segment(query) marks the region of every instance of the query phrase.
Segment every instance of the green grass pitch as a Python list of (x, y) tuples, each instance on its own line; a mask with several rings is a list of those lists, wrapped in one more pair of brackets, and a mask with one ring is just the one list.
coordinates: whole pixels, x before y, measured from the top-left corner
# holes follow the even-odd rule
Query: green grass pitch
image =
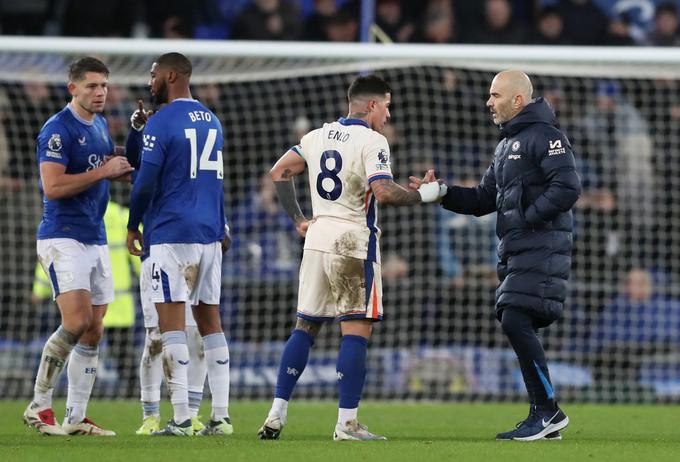
[[(493, 462), (524, 461), (569, 462), (592, 461), (680, 461), (680, 407), (676, 405), (635, 406), (573, 405), (563, 406), (572, 421), (563, 434), (565, 440), (528, 443), (494, 441), (495, 433), (509, 429), (526, 415), (527, 406), (515, 404), (472, 404), (369, 402), (362, 404), (360, 417), (371, 429), (388, 437), (388, 442), (333, 442), (331, 436), (336, 416), (336, 405), (332, 402), (291, 402), (289, 421), (280, 441), (258, 441), (255, 435), (268, 410), (268, 402), (235, 401), (230, 408), (235, 429), (233, 437), (156, 438), (135, 436), (134, 432), (140, 423), (139, 403), (132, 401), (95, 401), (90, 406), (88, 413), (93, 420), (116, 431), (119, 436), (112, 438), (76, 437), (62, 438), (41, 436), (24, 426), (21, 417), (26, 401), (0, 401), (0, 461), (57, 461), (62, 462), (147, 461), (228, 462), (247, 461), (324, 461), (390, 462), (395, 461), (476, 461)], [(59, 402), (54, 406), (58, 417), (63, 416), (64, 402)], [(163, 409), (164, 419), (171, 414), (167, 403)], [(206, 404), (203, 415), (208, 413)]]

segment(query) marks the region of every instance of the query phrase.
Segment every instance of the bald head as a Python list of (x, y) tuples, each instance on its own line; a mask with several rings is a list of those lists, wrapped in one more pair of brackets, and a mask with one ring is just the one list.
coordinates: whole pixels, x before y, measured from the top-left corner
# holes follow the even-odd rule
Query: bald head
[(520, 112), (531, 100), (533, 91), (533, 87), (529, 78), (524, 72), (517, 70), (507, 70), (499, 73), (495, 76), (491, 84), (487, 105), (496, 124), (502, 124), (510, 120)]

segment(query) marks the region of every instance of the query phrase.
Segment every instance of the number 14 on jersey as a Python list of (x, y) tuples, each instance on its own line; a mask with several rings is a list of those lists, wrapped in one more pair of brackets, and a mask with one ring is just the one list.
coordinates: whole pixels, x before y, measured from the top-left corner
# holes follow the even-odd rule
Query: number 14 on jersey
[(217, 129), (209, 129), (207, 138), (201, 152), (200, 159), (197, 155), (197, 142), (196, 129), (185, 129), (185, 136), (190, 142), (191, 159), (190, 172), (190, 178), (196, 178), (197, 174), (197, 170), (211, 171), (216, 171), (216, 177), (223, 180), (223, 158), (221, 150), (216, 151), (216, 160), (210, 160), (211, 154), (215, 145), (217, 133)]

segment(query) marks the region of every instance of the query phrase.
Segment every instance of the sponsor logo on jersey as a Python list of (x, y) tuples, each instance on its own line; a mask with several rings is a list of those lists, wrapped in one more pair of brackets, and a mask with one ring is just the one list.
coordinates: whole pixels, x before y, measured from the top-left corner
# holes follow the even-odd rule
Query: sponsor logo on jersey
[(48, 150), (45, 154), (47, 158), (48, 157), (59, 159), (62, 159), (62, 157), (61, 153)]
[(557, 155), (564, 154), (566, 153), (566, 149), (563, 147), (560, 139), (555, 140), (549, 141), (549, 146), (548, 155), (551, 156)]
[(83, 136), (79, 138), (78, 137), (78, 141), (81, 146), (85, 146), (86, 144), (86, 138), (87, 137)]
[(145, 135), (147, 134), (143, 135), (143, 144), (144, 148), (153, 149), (155, 144), (156, 137), (151, 135)]
[(62, 143), (61, 138), (59, 133), (53, 133), (48, 141), (48, 148), (52, 151), (60, 151), (62, 147)]
[(521, 154), (510, 154), (508, 157), (509, 160), (517, 160), (521, 159)]
[(512, 143), (511, 148), (513, 152), (515, 152), (519, 150), (521, 145), (520, 141), (516, 141)]

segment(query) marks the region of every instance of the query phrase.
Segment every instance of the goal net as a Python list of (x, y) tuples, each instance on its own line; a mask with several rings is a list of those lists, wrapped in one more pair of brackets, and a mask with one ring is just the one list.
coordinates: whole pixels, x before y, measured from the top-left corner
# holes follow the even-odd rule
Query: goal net
[[(148, 102), (147, 77), (153, 58), (166, 51), (183, 51), (194, 62), (193, 95), (213, 110), (224, 123), (225, 205), (235, 241), (224, 261), (221, 309), (231, 353), (231, 387), (233, 398), (262, 398), (271, 396), (280, 354), (295, 321), (297, 278), (302, 244), (279, 205), (267, 173), (273, 162), (307, 131), (346, 114), (346, 87), (357, 73), (378, 72), (393, 86), (392, 121), (384, 131), (391, 145), (395, 179), (403, 184), (409, 176), (435, 167), (437, 176), (452, 184), (475, 185), (491, 159), (499, 135), (484, 106), (493, 74), (505, 68), (523, 68), (534, 81), (535, 95), (549, 99), (573, 145), (584, 190), (575, 211), (573, 268), (564, 318), (542, 332), (555, 389), (563, 401), (667, 401), (680, 399), (680, 186), (680, 85), (677, 53), (655, 49), (562, 48), (482, 46), (357, 45), (44, 39), (2, 39), (0, 50), (0, 391), (3, 397), (29, 397), (43, 343), (59, 323), (58, 311), (36, 268), (35, 230), (41, 214), (34, 140), (44, 121), (67, 103), (66, 70), (72, 58), (90, 53), (101, 57), (112, 69), (106, 114), (115, 143), (123, 145), (138, 97)], [(366, 395), (375, 398), (490, 400), (523, 399), (524, 391), (518, 364), (494, 317), (495, 263), (494, 215), (477, 218), (449, 213), (431, 204), (409, 207), (379, 207), (385, 318), (375, 329), (370, 345)], [(129, 299), (136, 318), (110, 326), (105, 335), (94, 395), (138, 397), (137, 371), (144, 333), (137, 295)], [(295, 396), (330, 398), (336, 396), (335, 362), (340, 338), (338, 326), (328, 325), (318, 339)], [(127, 206), (130, 186), (113, 184), (112, 201)], [(305, 214), (311, 213), (306, 180), (296, 183)], [(117, 264), (113, 277), (121, 279), (135, 266), (126, 261)], [(139, 291), (135, 283), (117, 287), (119, 297)], [(57, 393), (65, 391), (63, 379)]]

